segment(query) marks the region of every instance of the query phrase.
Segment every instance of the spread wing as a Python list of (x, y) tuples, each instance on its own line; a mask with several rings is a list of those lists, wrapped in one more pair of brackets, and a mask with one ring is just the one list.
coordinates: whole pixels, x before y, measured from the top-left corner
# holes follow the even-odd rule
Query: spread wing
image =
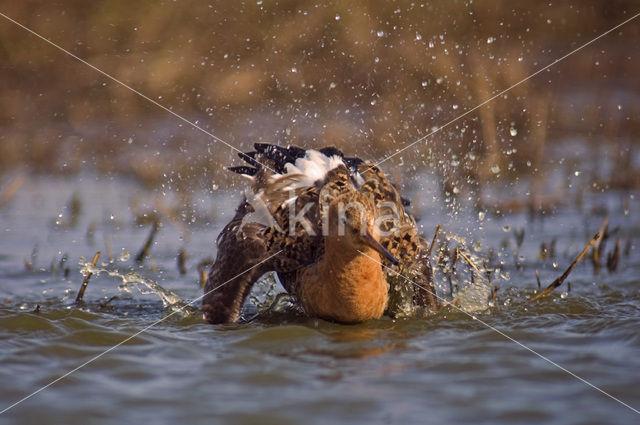
[(226, 225), (217, 240), (218, 249), (216, 259), (211, 269), (204, 289), (205, 295), (202, 301), (202, 309), (205, 319), (212, 323), (226, 323), (236, 321), (240, 314), (244, 301), (256, 280), (270, 269), (270, 264), (260, 262), (269, 257), (269, 253), (265, 246), (266, 230), (265, 226), (257, 223), (243, 224), (243, 218), (253, 211), (253, 207), (243, 199), (230, 223)]

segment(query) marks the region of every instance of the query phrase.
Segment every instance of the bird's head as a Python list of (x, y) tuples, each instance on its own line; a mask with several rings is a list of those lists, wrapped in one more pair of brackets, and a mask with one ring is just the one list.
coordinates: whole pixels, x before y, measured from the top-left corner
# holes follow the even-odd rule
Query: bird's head
[(329, 208), (329, 227), (327, 236), (338, 239), (347, 249), (363, 251), (369, 248), (373, 249), (394, 265), (398, 265), (398, 259), (380, 243), (379, 230), (376, 225), (377, 211), (375, 204), (369, 197), (358, 192), (351, 192), (342, 195), (333, 200)]

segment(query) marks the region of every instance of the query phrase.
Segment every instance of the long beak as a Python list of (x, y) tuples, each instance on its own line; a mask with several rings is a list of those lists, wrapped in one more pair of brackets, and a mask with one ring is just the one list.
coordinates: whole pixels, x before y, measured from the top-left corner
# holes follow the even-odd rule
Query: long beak
[(374, 238), (371, 233), (367, 230), (362, 236), (364, 240), (369, 246), (375, 250), (382, 256), (391, 262), (392, 264), (397, 266), (399, 263), (398, 259), (393, 256), (389, 251)]

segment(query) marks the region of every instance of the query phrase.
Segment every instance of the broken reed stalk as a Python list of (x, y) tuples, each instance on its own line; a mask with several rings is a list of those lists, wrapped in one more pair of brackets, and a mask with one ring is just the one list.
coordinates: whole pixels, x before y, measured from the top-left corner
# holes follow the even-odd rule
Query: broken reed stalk
[(541, 282), (540, 275), (538, 269), (536, 269), (535, 272), (538, 288), (541, 288)]
[(631, 236), (628, 236), (627, 241), (625, 245), (624, 251), (624, 255), (625, 257), (629, 257), (630, 255), (632, 245), (632, 241)]
[(149, 251), (156, 235), (159, 229), (159, 223), (157, 220), (153, 222), (152, 229), (145, 243), (136, 257), (135, 260), (136, 263), (142, 263), (145, 257), (149, 256)]
[(548, 254), (550, 258), (555, 258), (556, 254), (556, 247), (557, 237), (554, 237), (551, 242), (549, 246), (549, 249)]
[(200, 268), (199, 271), (199, 283), (201, 288), (205, 288), (204, 287), (207, 281), (208, 276), (207, 274), (207, 270), (203, 268)]
[(457, 271), (456, 265), (458, 261), (459, 257), (458, 255), (459, 249), (457, 246), (456, 249), (453, 253), (453, 258), (451, 258), (451, 263), (449, 272), (448, 277), (450, 293), (453, 298), (454, 294), (454, 288), (456, 293), (458, 289), (458, 283), (457, 278), (453, 279), (456, 275)]
[(621, 246), (621, 242), (620, 238), (617, 238), (615, 246), (614, 251), (608, 255), (607, 262), (607, 267), (609, 272), (613, 272), (617, 271), (618, 266), (620, 257)]
[(25, 261), (25, 268), (28, 270), (33, 270), (35, 267), (36, 262), (38, 254), (38, 247), (39, 246), (35, 245), (32, 251), (30, 258), (26, 258)]
[(495, 305), (495, 303), (497, 299), (497, 294), (500, 288), (500, 286), (493, 286), (492, 288), (492, 292), (490, 302), (491, 304)]
[(61, 258), (59, 264), (59, 269), (63, 271), (65, 279), (69, 277), (70, 271), (70, 267), (66, 266), (66, 262), (68, 261), (68, 255), (66, 252)]
[(98, 225), (96, 221), (92, 221), (88, 227), (87, 230), (85, 237), (86, 240), (89, 245), (93, 245), (94, 243), (94, 236)]
[(525, 233), (525, 229), (523, 228), (519, 230), (519, 229), (514, 228), (513, 231), (514, 236), (516, 243), (516, 252), (515, 250), (516, 264), (517, 262), (517, 258), (519, 255), (524, 239)]
[(534, 301), (539, 299), (547, 295), (562, 284), (566, 279), (573, 269), (581, 260), (588, 251), (596, 242), (600, 240), (602, 234), (598, 231), (591, 240), (574, 260), (571, 264), (561, 276), (555, 280), (543, 291), (539, 294), (531, 298), (529, 301)]
[(479, 273), (481, 273), (480, 269), (473, 263), (469, 257), (465, 255), (463, 251), (458, 248), (457, 247), (458, 254), (461, 255), (464, 260), (474, 269)]
[(442, 226), (440, 225), (438, 225), (435, 232), (431, 245), (429, 247), (428, 254), (429, 258), (430, 258), (435, 246), (436, 241)]
[(11, 199), (16, 193), (23, 183), (24, 181), (24, 176), (19, 175), (8, 185), (4, 192), (0, 194), (0, 207), (1, 207), (8, 203)]
[(197, 266), (198, 274), (199, 272), (200, 284), (200, 288), (204, 288), (205, 285), (208, 277), (208, 268), (214, 264), (214, 263), (213, 259), (209, 258), (207, 258), (199, 263)]
[(106, 308), (110, 302), (114, 300), (119, 299), (119, 296), (116, 295), (109, 298), (109, 299), (102, 303), (100, 305), (101, 308)]
[(605, 218), (598, 233), (603, 236), (597, 242), (592, 253), (592, 260), (594, 269), (598, 269), (600, 265), (600, 255), (601, 253), (600, 248), (604, 238), (607, 233), (608, 225), (608, 218)]
[(180, 275), (186, 275), (187, 271), (186, 266), (187, 254), (185, 248), (183, 247), (184, 248), (180, 248), (179, 253), (177, 259), (177, 264)]
[[(88, 272), (86, 276), (84, 278), (76, 298), (75, 303), (77, 305), (81, 303), (86, 289), (88, 285), (89, 281), (92, 276), (93, 272)], [(92, 260), (92, 264), (94, 267), (96, 266), (98, 261), (101, 254), (101, 252), (97, 251)]]

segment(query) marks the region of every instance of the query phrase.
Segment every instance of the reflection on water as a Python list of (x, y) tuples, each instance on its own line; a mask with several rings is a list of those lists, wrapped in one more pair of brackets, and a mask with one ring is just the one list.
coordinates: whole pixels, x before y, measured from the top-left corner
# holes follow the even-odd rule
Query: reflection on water
[[(465, 423), (637, 423), (636, 414), (518, 346), (451, 305), (429, 317), (395, 320), (385, 318), (350, 327), (302, 317), (286, 297), (278, 297), (279, 284), (273, 276), (264, 276), (245, 309), (245, 324), (209, 326), (186, 303), (200, 296), (198, 264), (214, 254), (213, 240), (226, 220), (225, 210), (210, 220), (195, 221), (187, 238), (183, 228), (165, 219), (150, 250), (150, 257), (140, 266), (131, 258), (149, 235), (147, 224), (135, 225), (137, 212), (154, 203), (153, 196), (121, 180), (99, 181), (85, 176), (77, 184), (64, 180), (28, 180), (0, 212), (0, 376), (2, 409), (163, 317), (167, 319), (1, 416), (0, 423), (42, 423), (43, 418), (55, 418), (56, 423), (120, 423), (150, 421), (157, 423), (319, 423), (334, 422)], [(619, 237), (622, 252), (616, 273), (603, 266), (596, 275), (589, 259), (578, 265), (565, 284), (549, 297), (534, 303), (526, 301), (537, 292), (536, 269), (544, 286), (560, 275), (603, 219), (589, 213), (592, 205), (616, 205), (621, 194), (613, 192), (585, 198), (583, 212), (566, 207), (540, 221), (529, 222), (525, 213), (502, 217), (461, 210), (446, 226), (441, 245), (450, 247), (436, 276), (441, 296), (458, 296), (462, 308), (636, 408), (640, 402), (635, 370), (640, 369), (638, 322), (640, 315), (640, 257), (634, 243), (640, 237), (638, 200), (628, 203), (626, 211), (608, 207), (612, 235), (604, 251), (606, 257)], [(445, 259), (463, 244), (472, 262), (492, 271), (474, 275), (462, 260), (452, 276)], [(426, 234), (431, 233), (443, 216), (437, 204), (415, 205)], [(52, 224), (61, 212), (63, 221), (70, 217), (66, 206), (75, 193), (83, 206), (72, 227)], [(74, 302), (83, 272), (93, 271), (82, 305), (76, 309)], [(181, 274), (176, 260), (181, 249), (188, 253), (185, 276)], [(554, 255), (541, 255), (541, 244), (555, 239)], [(86, 263), (96, 251), (102, 251), (102, 261), (95, 266)], [(202, 202), (217, 203), (223, 194), (205, 194)], [(526, 229), (519, 245), (512, 229)], [(488, 303), (492, 287), (500, 287), (493, 304)], [(169, 315), (183, 307), (189, 314)], [(201, 214), (209, 216), (210, 206), (204, 206)], [(127, 208), (135, 198), (138, 209)]]

